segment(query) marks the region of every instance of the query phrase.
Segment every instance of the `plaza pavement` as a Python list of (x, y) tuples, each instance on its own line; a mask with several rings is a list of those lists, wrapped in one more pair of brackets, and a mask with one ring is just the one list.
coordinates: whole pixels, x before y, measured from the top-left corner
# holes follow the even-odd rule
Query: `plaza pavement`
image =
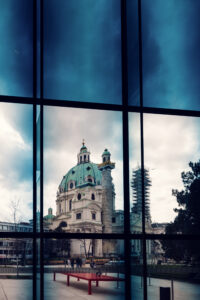
[[(66, 276), (59, 274), (56, 275), (56, 281), (53, 281), (53, 273), (44, 273), (44, 290), (45, 300), (91, 300), (124, 300), (124, 282), (120, 282), (120, 288), (117, 289), (117, 282), (99, 282), (99, 287), (96, 287), (94, 282), (92, 285), (92, 295), (88, 295), (88, 285), (87, 281), (81, 280), (79, 281), (75, 278), (70, 278), (70, 286), (66, 286)], [(18, 279), (0, 279), (0, 300), (32, 300), (32, 280)], [(200, 300), (200, 285), (184, 282), (174, 281), (174, 300)], [(171, 282), (168, 280), (151, 278), (150, 282), (148, 280), (148, 300), (159, 300), (159, 287), (170, 287)], [(133, 300), (143, 300), (143, 291), (141, 283), (141, 277), (136, 276), (132, 276), (132, 292), (134, 296)], [(39, 279), (38, 284), (39, 286)]]
[[(92, 283), (92, 295), (88, 295), (88, 282), (84, 280), (77, 281), (77, 278), (70, 278), (70, 286), (66, 286), (66, 276), (59, 274), (56, 275), (56, 281), (53, 281), (53, 273), (44, 273), (44, 299), (53, 300), (65, 300), (69, 299), (78, 300), (84, 300), (88, 299), (93, 300), (113, 300), (124, 299), (124, 282), (119, 282), (119, 289), (116, 282), (99, 282), (99, 287), (95, 287), (95, 283)], [(0, 279), (0, 300), (32, 300), (32, 280), (10, 279)]]

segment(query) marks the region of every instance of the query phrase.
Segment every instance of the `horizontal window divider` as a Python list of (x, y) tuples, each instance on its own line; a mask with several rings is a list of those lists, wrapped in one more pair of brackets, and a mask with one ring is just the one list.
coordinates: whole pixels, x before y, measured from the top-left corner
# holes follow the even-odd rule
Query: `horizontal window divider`
[[(200, 234), (168, 234), (144, 234), (142, 238), (147, 240), (151, 239), (152, 240), (159, 240), (157, 239), (164, 240), (169, 240), (167, 239), (174, 240), (200, 240)], [(131, 235), (134, 236), (134, 235), (135, 234)], [(132, 238), (135, 239), (135, 237)], [(139, 236), (138, 234), (137, 236)]]
[(172, 234), (139, 234), (129, 233), (131, 234), (117, 233), (83, 233), (51, 232), (11, 232), (8, 231), (4, 232), (0, 232), (0, 238), (30, 238), (34, 239), (47, 238), (56, 238), (60, 239), (64, 238), (77, 239), (83, 239), (81, 238), (90, 239), (114, 239), (112, 240), (119, 239), (127, 239), (131, 240), (136, 239), (154, 240), (158, 239), (163, 240), (200, 240), (200, 234), (176, 234), (178, 235)]
[(192, 110), (170, 109), (165, 108), (143, 107), (127, 105), (108, 104), (104, 103), (86, 102), (75, 101), (65, 100), (45, 99), (29, 97), (13, 96), (0, 95), (0, 102), (6, 103), (25, 104), (29, 104), (33, 105), (34, 104), (39, 105), (61, 107), (69, 107), (91, 109), (106, 110), (119, 111), (138, 112), (150, 114), (155, 114), (172, 115), (183, 116), (200, 117), (200, 111)]
[(25, 239), (28, 238), (36, 238), (36, 234), (33, 232), (11, 232), (8, 231), (4, 232), (0, 232), (0, 238), (25, 238)]
[[(200, 117), (200, 111), (193, 110), (189, 110), (173, 109), (162, 108), (146, 107), (143, 106), (141, 109), (142, 112), (144, 113), (155, 114), (172, 115), (183, 116)], [(130, 106), (129, 106), (128, 110), (130, 111), (132, 110)], [(133, 111), (135, 111), (134, 108)]]

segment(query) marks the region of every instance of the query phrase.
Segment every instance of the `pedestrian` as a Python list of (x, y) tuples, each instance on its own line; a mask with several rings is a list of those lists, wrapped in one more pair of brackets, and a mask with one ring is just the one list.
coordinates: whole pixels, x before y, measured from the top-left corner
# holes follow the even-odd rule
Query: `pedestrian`
[(82, 259), (80, 258), (79, 263), (80, 269), (82, 266)]
[(80, 260), (78, 256), (76, 259), (76, 265), (78, 269), (80, 266)]
[(74, 258), (71, 258), (71, 263), (70, 261), (71, 265), (71, 268), (74, 269)]

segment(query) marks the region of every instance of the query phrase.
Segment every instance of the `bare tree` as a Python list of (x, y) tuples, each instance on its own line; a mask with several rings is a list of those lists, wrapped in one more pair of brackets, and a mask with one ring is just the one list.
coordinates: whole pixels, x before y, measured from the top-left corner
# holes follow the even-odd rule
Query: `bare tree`
[(11, 214), (13, 222), (15, 227), (15, 231), (17, 231), (17, 225), (20, 221), (21, 217), (19, 215), (20, 200), (19, 198), (15, 198), (12, 200), (10, 200), (9, 207), (11, 211)]

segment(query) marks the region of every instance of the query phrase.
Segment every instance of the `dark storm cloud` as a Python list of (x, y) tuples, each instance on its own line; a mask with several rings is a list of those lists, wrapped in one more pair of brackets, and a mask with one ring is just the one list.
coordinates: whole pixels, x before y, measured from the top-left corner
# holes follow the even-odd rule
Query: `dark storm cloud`
[(183, 1), (182, 0), (174, 1), (175, 0), (163, 1), (158, 0), (150, 1), (144, 0), (142, 8), (143, 10), (143, 64), (144, 86), (144, 105), (151, 106), (187, 109), (200, 109), (200, 103), (199, 99), (200, 87), (199, 81), (200, 75), (200, 57), (199, 52), (200, 40), (200, 36), (198, 28), (200, 27), (199, 10), (200, 12), (200, 2), (195, 0), (191, 1), (187, 0)]
[(26, 96), (32, 96), (32, 13), (32, 0), (1, 0), (0, 19), (0, 35), (1, 39), (0, 56), (0, 93), (5, 95)]
[[(176, 0), (178, 1), (170, 0), (166, 1), (158, 0), (148, 1), (150, 0), (142, 0), (142, 32), (143, 54), (143, 87), (144, 105), (149, 106), (184, 109), (200, 109), (200, 103), (199, 99), (200, 89), (200, 56), (199, 52), (200, 42), (200, 32), (199, 34), (200, 22), (199, 14), (200, 8), (200, 2), (196, 0)], [(129, 73), (129, 100), (131, 104), (139, 104), (138, 57), (138, 29), (137, 6), (137, 1), (128, 1), (128, 51)]]
[(82, 1), (78, 0), (66, 1), (62, 0), (58, 1), (49, 0), (45, 2), (45, 96), (54, 98), (115, 103), (121, 103), (121, 62), (120, 11), (120, 1), (112, 0), (108, 1), (106, 0), (98, 1), (88, 0)]

